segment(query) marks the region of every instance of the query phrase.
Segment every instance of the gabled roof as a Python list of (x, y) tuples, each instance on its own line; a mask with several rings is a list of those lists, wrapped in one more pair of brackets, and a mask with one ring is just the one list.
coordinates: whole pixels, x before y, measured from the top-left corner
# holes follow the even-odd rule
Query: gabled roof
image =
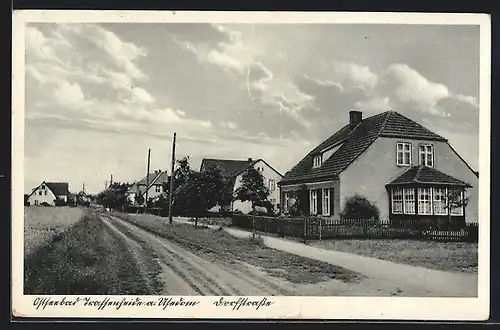
[(160, 171), (162, 172), (157, 172), (151, 173), (146, 176), (139, 181), (134, 183), (130, 188), (129, 186), (128, 192), (135, 193), (139, 192), (141, 195), (145, 193), (146, 189), (146, 186), (149, 182), (149, 186), (148, 189), (155, 185), (162, 185), (169, 182), (169, 176), (167, 172), (168, 171)]
[(246, 160), (240, 160), (218, 159), (203, 159), (200, 167), (200, 171), (204, 169), (212, 166), (217, 167), (221, 170), (223, 176), (227, 178), (235, 178), (242, 173), (249, 167), (254, 165), (259, 162), (263, 162), (265, 164), (281, 177), (284, 176), (277, 170), (263, 159), (259, 159), (253, 160), (250, 159)]
[(52, 192), (55, 196), (68, 195), (69, 193), (69, 184), (66, 182), (46, 182), (44, 181), (30, 193), (28, 197), (32, 195), (40, 188), (42, 184), (45, 184), (48, 189), (52, 191)]
[(220, 159), (204, 158), (201, 163), (200, 170), (210, 167), (216, 167), (220, 169), (224, 177), (234, 177), (236, 176), (250, 166), (256, 163), (259, 160), (240, 160)]
[(472, 188), (473, 187), (469, 184), (437, 170), (433, 168), (422, 165), (417, 165), (419, 166), (414, 166), (405, 171), (389, 183), (388, 182), (387, 186), (397, 185), (420, 184), (444, 185), (453, 186), (460, 186)]
[[(440, 141), (446, 142), (447, 140), (408, 118), (394, 111), (387, 111), (382, 113), (363, 119), (357, 126), (351, 129), (349, 124), (346, 125), (315, 148), (308, 154), (284, 176), (280, 183), (307, 182), (326, 180), (337, 179), (339, 174), (344, 170), (358, 157), (379, 137), (395, 137), (411, 139), (420, 139)], [(341, 145), (338, 150), (332, 155), (318, 168), (313, 168), (313, 157), (316, 155), (321, 155), (321, 151)]]

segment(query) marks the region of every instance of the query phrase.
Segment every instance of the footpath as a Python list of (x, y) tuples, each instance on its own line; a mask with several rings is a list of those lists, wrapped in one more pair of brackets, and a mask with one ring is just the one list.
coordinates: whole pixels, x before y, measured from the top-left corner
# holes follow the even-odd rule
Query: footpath
[[(392, 262), (345, 252), (323, 249), (292, 241), (260, 234), (265, 246), (300, 256), (336, 265), (362, 274), (373, 280), (377, 280), (384, 286), (393, 286), (396, 291), (416, 297), (431, 297), (476, 297), (478, 288), (478, 276), (474, 274), (462, 274), (435, 270)], [(252, 236), (251, 232), (233, 228), (223, 227), (225, 231), (235, 237), (244, 239)], [(184, 219), (176, 218), (175, 221), (193, 225), (195, 224)], [(206, 225), (210, 228), (216, 229), (220, 226)]]

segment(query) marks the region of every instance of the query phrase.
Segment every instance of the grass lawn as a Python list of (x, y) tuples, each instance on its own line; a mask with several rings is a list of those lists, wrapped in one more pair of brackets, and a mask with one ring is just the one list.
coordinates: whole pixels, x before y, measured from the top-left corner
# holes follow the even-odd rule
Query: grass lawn
[(356, 239), (346, 240), (333, 240), (310, 242), (310, 244), (317, 247), (362, 255), (395, 262), (439, 270), (458, 272), (477, 273), (478, 257), (478, 243), (452, 242), (444, 242), (396, 239), (360, 240)]
[(323, 262), (298, 256), (264, 246), (259, 239), (237, 239), (224, 231), (209, 229), (202, 224), (197, 230), (191, 225), (179, 223), (168, 224), (168, 219), (146, 214), (133, 215), (116, 213), (114, 214), (129, 222), (169, 240), (185, 248), (198, 255), (202, 255), (209, 260), (222, 262), (241, 261), (259, 267), (271, 275), (282, 278), (295, 283), (316, 283), (332, 279), (336, 279), (346, 282), (355, 281), (363, 276), (346, 269)]
[[(25, 258), (24, 269), (24, 294), (54, 294), (58, 295), (81, 294), (100, 295), (98, 294), (117, 295), (132, 294), (136, 295), (145, 294), (155, 294), (156, 288), (151, 288), (140, 274), (138, 267), (131, 257), (124, 242), (115, 236), (93, 211), (88, 211), (81, 217), (77, 218), (69, 229), (54, 236), (49, 244), (41, 246)], [(152, 274), (159, 269), (150, 269)], [(150, 268), (159, 267), (151, 263)], [(49, 219), (44, 219), (45, 223), (50, 223)], [(57, 216), (51, 219), (57, 222)], [(55, 213), (60, 208), (54, 208)]]
[(52, 238), (62, 233), (70, 228), (78, 222), (84, 213), (83, 209), (71, 207), (53, 207), (31, 206), (24, 208), (24, 257), (26, 258), (40, 248), (50, 245)]

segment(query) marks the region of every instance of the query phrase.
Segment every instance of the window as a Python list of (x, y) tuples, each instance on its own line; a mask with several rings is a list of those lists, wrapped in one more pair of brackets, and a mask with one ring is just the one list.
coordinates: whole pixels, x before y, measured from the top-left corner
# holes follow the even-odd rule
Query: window
[(413, 187), (412, 189), (404, 189), (404, 213), (407, 214), (415, 214), (415, 195)]
[(322, 158), (320, 154), (319, 156), (315, 156), (313, 162), (313, 167), (316, 168), (320, 167), (322, 164)]
[(397, 165), (402, 166), (411, 166), (411, 143), (397, 143)]
[(156, 185), (155, 188), (155, 192), (157, 193), (161, 193), (162, 189), (162, 186), (160, 185)]
[(39, 205), (39, 201), (37, 200), (33, 201), (35, 202), (35, 205)]
[(289, 193), (285, 192), (284, 195), (284, 199), (283, 212), (288, 212), (289, 195)]
[(43, 190), (39, 190), (39, 195), (41, 196), (43, 192), (41, 191)]
[(431, 201), (432, 203), (431, 194), (431, 188), (419, 188), (418, 191), (418, 213), (424, 215), (428, 215), (432, 214)]
[(397, 214), (402, 214), (403, 212), (403, 190), (399, 188), (396, 188), (392, 190), (392, 213)]
[(315, 190), (311, 190), (309, 191), (310, 205), (310, 214), (315, 215), (317, 214), (317, 191)]
[(269, 179), (269, 190), (272, 191), (270, 192), (275, 191), (275, 180), (273, 179)]
[(44, 190), (44, 195), (47, 195), (47, 190)]
[(448, 214), (447, 203), (447, 189), (445, 188), (434, 188), (433, 191), (433, 210), (435, 215), (446, 215)]
[(322, 200), (322, 215), (326, 216), (330, 216), (330, 189), (323, 189)]
[[(454, 207), (456, 208), (451, 208), (450, 213), (452, 215), (459, 216), (463, 216), (463, 207)], [(462, 191), (460, 195), (460, 199), (462, 200), (467, 197), (466, 196), (464, 191)]]
[(419, 145), (419, 150), (420, 164), (426, 166), (433, 167), (433, 146), (431, 145)]

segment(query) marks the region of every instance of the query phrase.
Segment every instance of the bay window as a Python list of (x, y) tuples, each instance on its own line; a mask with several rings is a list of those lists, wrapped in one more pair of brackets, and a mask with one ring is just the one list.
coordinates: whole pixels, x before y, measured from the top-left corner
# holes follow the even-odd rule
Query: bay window
[(392, 190), (392, 213), (397, 214), (402, 214), (403, 212), (403, 189), (399, 188), (396, 188)]
[(317, 191), (315, 190), (310, 190), (309, 193), (310, 214), (312, 215), (316, 215), (317, 213)]
[(448, 213), (447, 200), (447, 189), (445, 188), (434, 188), (433, 191), (433, 210), (435, 215), (447, 215)]
[(426, 144), (424, 145), (420, 145), (419, 148), (419, 155), (420, 161), (418, 162), (422, 165), (426, 166), (433, 167), (434, 164), (433, 159), (433, 146), (431, 145)]
[(411, 143), (402, 142), (398, 142), (400, 143), (397, 143), (397, 156), (396, 154), (397, 161), (397, 165), (400, 166), (411, 166), (412, 161), (411, 160)]
[(407, 214), (415, 214), (415, 190), (412, 188), (409, 189), (405, 188), (404, 191), (404, 213)]
[[(450, 212), (451, 215), (462, 216), (463, 214), (463, 206), (458, 206), (460, 207), (451, 207)], [(456, 189), (454, 192), (449, 193), (452, 197), (454, 194), (458, 194), (457, 202), (460, 202), (466, 198), (465, 191), (458, 192)]]
[(330, 200), (331, 198), (330, 193), (330, 189), (323, 189), (322, 198), (322, 215), (325, 216), (329, 216), (330, 214)]
[(431, 198), (432, 192), (431, 188), (419, 188), (418, 191), (418, 213), (422, 215), (431, 215), (432, 213), (432, 207), (431, 209), (432, 200)]

